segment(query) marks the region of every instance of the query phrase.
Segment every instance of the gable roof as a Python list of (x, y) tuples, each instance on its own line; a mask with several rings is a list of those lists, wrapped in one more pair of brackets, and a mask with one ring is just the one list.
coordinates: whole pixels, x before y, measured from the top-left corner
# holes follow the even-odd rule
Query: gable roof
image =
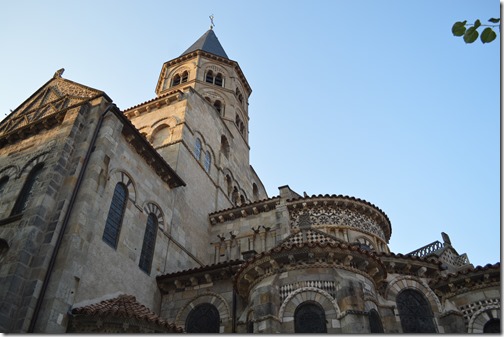
[(111, 101), (111, 99), (103, 92), (63, 78), (59, 74), (55, 76), (47, 82), (4, 119), (0, 124), (0, 147), (9, 142), (13, 142), (27, 137), (41, 129), (47, 129), (62, 122), (63, 118), (67, 111), (74, 109), (80, 109), (88, 102), (100, 96)]
[(210, 29), (205, 33), (194, 43), (185, 51), (179, 56), (185, 55), (197, 50), (201, 50), (224, 58), (229, 59), (229, 58), (220, 43), (217, 37), (212, 29)]

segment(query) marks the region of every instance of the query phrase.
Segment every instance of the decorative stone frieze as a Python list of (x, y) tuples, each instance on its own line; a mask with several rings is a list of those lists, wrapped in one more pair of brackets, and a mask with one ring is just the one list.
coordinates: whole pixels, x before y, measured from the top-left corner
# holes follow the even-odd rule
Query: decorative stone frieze
[(387, 216), (380, 210), (374, 206), (362, 200), (348, 197), (338, 196), (321, 196), (317, 197), (313, 197), (289, 200), (288, 208), (291, 221), (291, 227), (298, 227), (306, 226), (308, 222), (312, 227), (325, 226), (348, 227), (357, 229), (360, 231), (374, 235), (387, 242), (389, 241), (391, 233), (391, 227)]

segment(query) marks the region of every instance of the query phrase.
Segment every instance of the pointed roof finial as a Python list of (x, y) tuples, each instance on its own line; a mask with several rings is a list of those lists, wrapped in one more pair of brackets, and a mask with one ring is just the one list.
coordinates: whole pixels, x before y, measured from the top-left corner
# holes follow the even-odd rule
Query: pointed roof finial
[(212, 15), (209, 16), (211, 22), (210, 29), (214, 29), (213, 28), (215, 25), (213, 21), (214, 17), (213, 13)]
[(54, 73), (53, 78), (61, 78), (62, 75), (65, 69), (63, 68), (62, 68), (58, 70)]

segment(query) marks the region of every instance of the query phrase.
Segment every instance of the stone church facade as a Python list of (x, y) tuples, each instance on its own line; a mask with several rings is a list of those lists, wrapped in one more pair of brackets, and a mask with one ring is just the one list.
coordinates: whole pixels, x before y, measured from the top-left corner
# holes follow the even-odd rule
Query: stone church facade
[(341, 333), (381, 333), (422, 332), (451, 333), (500, 331), (500, 263), (474, 267), (466, 255), (457, 253), (448, 236), (406, 254), (392, 253), (387, 246), (393, 232), (389, 218), (380, 208), (364, 200), (344, 195), (300, 195), (286, 186), (280, 186), (278, 196), (269, 197), (261, 181), (249, 162), (249, 126), (248, 99), (252, 90), (238, 63), (228, 57), (211, 28), (178, 57), (163, 64), (155, 91), (156, 97), (121, 112), (106, 93), (63, 78), (61, 70), (0, 123), (0, 331), (45, 333), (82, 332), (170, 332), (273, 333), (314, 332)]

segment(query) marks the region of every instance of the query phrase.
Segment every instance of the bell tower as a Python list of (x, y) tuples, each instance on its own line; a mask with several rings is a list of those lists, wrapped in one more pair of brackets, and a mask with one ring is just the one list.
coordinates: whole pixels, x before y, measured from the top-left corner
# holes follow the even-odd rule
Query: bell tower
[(125, 112), (132, 122), (144, 135), (187, 184), (187, 189), (191, 189), (191, 182), (199, 188), (197, 193), (214, 194), (212, 206), (208, 208), (208, 213), (266, 198), (267, 194), (262, 183), (249, 163), (249, 130), (248, 99), (252, 90), (238, 63), (229, 58), (211, 26), (208, 30), (178, 57), (164, 63), (155, 89), (156, 97), (152, 100), (129, 109)]
[(158, 97), (171, 90), (183, 90), (187, 87), (191, 87), (208, 101), (210, 105), (214, 107), (228, 127), (237, 131), (237, 136), (241, 137), (246, 144), (248, 144), (248, 99), (252, 91), (238, 63), (228, 58), (212, 27), (177, 58), (167, 62), (163, 65), (156, 89)]

